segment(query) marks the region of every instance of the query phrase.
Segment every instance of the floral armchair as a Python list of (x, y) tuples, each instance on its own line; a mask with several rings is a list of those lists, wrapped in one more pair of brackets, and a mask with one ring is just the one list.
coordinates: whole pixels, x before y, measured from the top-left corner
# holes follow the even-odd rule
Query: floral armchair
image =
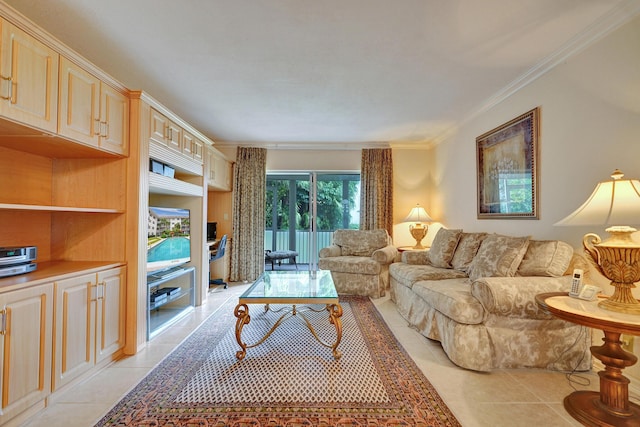
[(385, 229), (367, 230), (356, 230), (340, 229), (333, 232), (333, 244), (320, 250), (318, 267), (321, 269), (330, 271), (338, 294), (344, 294), (361, 295), (376, 298), (384, 296), (389, 286), (389, 266), (394, 260), (397, 254), (397, 250), (391, 243), (391, 238)]

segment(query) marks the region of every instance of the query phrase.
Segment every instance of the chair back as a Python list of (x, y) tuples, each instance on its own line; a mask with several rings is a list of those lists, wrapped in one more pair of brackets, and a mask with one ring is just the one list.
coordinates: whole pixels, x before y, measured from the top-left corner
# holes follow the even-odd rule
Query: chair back
[(211, 258), (210, 261), (216, 260), (217, 259), (223, 257), (225, 252), (227, 239), (227, 234), (223, 235), (218, 246), (218, 248), (215, 253)]

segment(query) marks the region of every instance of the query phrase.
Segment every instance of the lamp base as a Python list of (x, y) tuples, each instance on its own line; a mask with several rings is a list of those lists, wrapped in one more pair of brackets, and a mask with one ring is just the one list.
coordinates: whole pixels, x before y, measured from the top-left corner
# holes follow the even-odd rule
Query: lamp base
[(617, 301), (611, 298), (609, 298), (599, 302), (598, 305), (600, 308), (611, 311), (628, 314), (640, 315), (640, 303), (636, 302), (637, 303), (621, 302)]
[(611, 311), (640, 315), (640, 302), (632, 295), (632, 289), (636, 287), (634, 283), (640, 281), (640, 245), (631, 240), (630, 234), (637, 230), (629, 227), (617, 227), (613, 229), (606, 229), (611, 233), (611, 238), (603, 242), (598, 235), (591, 233), (584, 236), (583, 243), (586, 252), (591, 256), (598, 271), (610, 280), (612, 285), (615, 289), (613, 295), (607, 299), (599, 302), (599, 307)]
[(409, 229), (412, 236), (416, 241), (416, 245), (411, 249), (427, 249), (421, 243), (422, 240), (426, 235), (429, 226), (422, 225), (420, 222), (415, 225), (410, 225)]

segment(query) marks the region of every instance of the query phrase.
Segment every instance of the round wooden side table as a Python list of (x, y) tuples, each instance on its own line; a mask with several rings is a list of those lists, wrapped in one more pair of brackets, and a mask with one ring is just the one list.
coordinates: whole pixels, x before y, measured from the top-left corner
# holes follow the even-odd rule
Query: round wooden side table
[(412, 246), (400, 246), (402, 247), (397, 247), (398, 252), (411, 251), (426, 251), (430, 249), (430, 247), (425, 247), (421, 249), (416, 249)]
[(600, 383), (600, 391), (575, 391), (564, 399), (564, 406), (568, 413), (586, 426), (636, 427), (640, 425), (640, 406), (629, 401), (628, 387), (630, 380), (622, 374), (624, 368), (634, 365), (637, 361), (637, 357), (621, 348), (620, 334), (640, 336), (640, 316), (609, 311), (598, 307), (598, 300), (588, 301), (570, 297), (565, 293), (546, 293), (535, 296), (537, 304), (548, 312), (561, 319), (604, 331), (603, 345), (590, 347), (591, 353), (605, 365), (605, 370), (598, 372)]

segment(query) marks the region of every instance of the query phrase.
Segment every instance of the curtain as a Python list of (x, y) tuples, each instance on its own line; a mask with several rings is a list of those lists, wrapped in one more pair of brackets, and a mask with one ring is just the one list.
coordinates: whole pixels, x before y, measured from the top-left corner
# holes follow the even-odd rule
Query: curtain
[(382, 228), (387, 230), (390, 236), (392, 236), (393, 228), (393, 172), (392, 151), (389, 147), (385, 149), (363, 149), (361, 161), (361, 195), (360, 218), (360, 229), (365, 230), (370, 230)]
[(234, 172), (234, 189), (232, 215), (233, 216), (232, 235), (230, 281), (254, 281), (261, 275), (264, 270), (265, 199), (266, 187), (266, 148), (239, 147)]

